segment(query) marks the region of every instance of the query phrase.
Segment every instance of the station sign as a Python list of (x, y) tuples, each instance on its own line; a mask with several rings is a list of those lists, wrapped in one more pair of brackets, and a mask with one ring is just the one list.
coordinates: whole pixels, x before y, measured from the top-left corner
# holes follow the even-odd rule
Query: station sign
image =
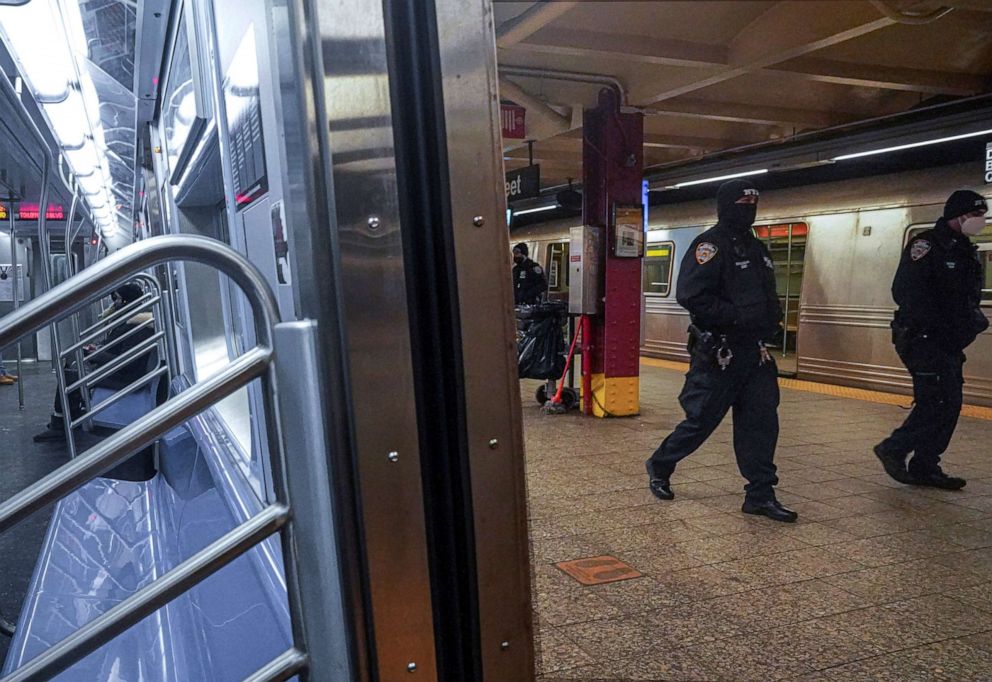
[(986, 184), (992, 184), (992, 141), (986, 144), (984, 175), (984, 180)]
[(503, 139), (525, 139), (526, 135), (525, 118), (525, 108), (514, 104), (500, 104), (501, 130)]
[(505, 189), (507, 202), (521, 199), (537, 197), (540, 191), (540, 165), (532, 165), (522, 168), (507, 172), (505, 178)]

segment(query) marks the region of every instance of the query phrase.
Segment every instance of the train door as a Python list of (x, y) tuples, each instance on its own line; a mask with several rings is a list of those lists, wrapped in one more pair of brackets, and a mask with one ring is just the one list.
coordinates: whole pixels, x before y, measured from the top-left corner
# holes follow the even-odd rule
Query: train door
[(795, 375), (797, 370), (797, 355), (800, 305), (808, 227), (807, 223), (783, 223), (779, 224), (756, 226), (754, 229), (755, 235), (765, 243), (771, 255), (775, 268), (776, 286), (784, 316), (782, 332), (775, 344), (775, 355), (780, 374)]

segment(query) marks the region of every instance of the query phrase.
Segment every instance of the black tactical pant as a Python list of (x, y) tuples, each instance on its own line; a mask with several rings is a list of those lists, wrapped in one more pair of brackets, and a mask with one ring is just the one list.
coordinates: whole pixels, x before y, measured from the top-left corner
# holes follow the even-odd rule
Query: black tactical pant
[(727, 369), (721, 370), (714, 360), (693, 356), (679, 400), (685, 412), (685, 418), (662, 443), (647, 462), (650, 475), (655, 478), (670, 478), (678, 462), (698, 449), (719, 425), (728, 411), (733, 408), (733, 444), (739, 470), (748, 482), (745, 487), (746, 497), (754, 502), (774, 499), (774, 487), (778, 482), (773, 460), (779, 429), (777, 410), (780, 399), (775, 362), (770, 360), (761, 365), (757, 342), (742, 347), (730, 347), (735, 355)]
[(913, 381), (915, 405), (903, 425), (896, 429), (880, 446), (883, 451), (904, 457), (913, 451), (913, 456), (908, 465), (909, 472), (914, 475), (923, 475), (935, 471), (939, 466), (940, 458), (947, 448), (956, 427), (962, 406), (964, 354), (937, 350), (932, 348), (906, 349), (900, 354), (912, 376)]

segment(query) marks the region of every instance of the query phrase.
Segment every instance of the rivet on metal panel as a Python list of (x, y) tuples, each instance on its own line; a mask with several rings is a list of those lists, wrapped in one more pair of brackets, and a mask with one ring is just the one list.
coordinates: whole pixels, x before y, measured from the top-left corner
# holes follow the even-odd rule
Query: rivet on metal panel
[(397, 451), (391, 451), (388, 455), (388, 459), (392, 462), (397, 462), (399, 458), (399, 455)]
[(510, 643), (508, 641), (505, 641), (501, 642), (500, 646), (502, 650), (506, 650), (510, 647)]
[(374, 231), (379, 229), (381, 225), (381, 219), (377, 216), (373, 215), (368, 218), (367, 222), (369, 229)]
[(408, 663), (407, 668), (408, 672), (412, 673), (416, 671), (417, 670), (417, 666), (415, 662), (412, 662)]
[(473, 219), (473, 224), (477, 227), (481, 227), (485, 224), (485, 220), (483, 216), (475, 216)]
[(498, 440), (495, 438), (491, 438), (493, 439), (490, 439), (488, 444), (491, 449), (497, 449), (498, 447)]

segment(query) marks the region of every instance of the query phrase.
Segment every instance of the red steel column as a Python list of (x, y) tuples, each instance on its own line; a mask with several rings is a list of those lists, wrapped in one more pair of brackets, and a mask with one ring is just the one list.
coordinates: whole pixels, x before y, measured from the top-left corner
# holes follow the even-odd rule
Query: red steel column
[(611, 89), (602, 89), (597, 108), (584, 111), (583, 164), (583, 216), (585, 224), (602, 228), (605, 279), (603, 313), (591, 318), (589, 338), (583, 338), (583, 354), (589, 353), (589, 362), (583, 361), (584, 386), (583, 405), (586, 413), (602, 417), (636, 415), (639, 410), (639, 371), (641, 280), (641, 258), (626, 258), (613, 256), (612, 226), (614, 205), (634, 206), (642, 203), (643, 153), (643, 116), (639, 113), (623, 113), (618, 93)]

